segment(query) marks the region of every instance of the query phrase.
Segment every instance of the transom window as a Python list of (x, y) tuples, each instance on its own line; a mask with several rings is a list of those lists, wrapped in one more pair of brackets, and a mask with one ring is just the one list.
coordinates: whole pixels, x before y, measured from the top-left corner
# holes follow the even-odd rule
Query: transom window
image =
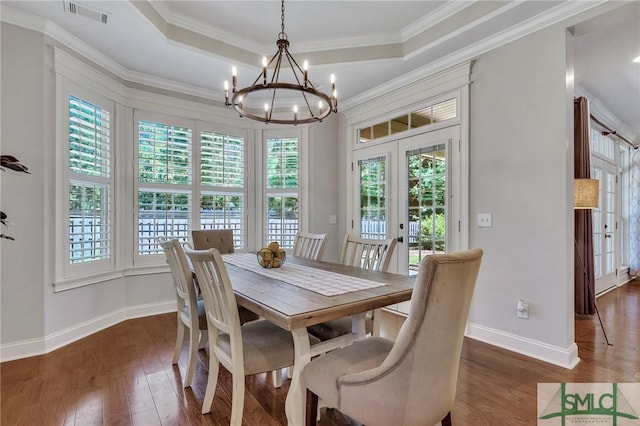
[(398, 133), (451, 119), (457, 118), (457, 99), (453, 98), (445, 101), (434, 104), (413, 112), (396, 117), (392, 119), (377, 123), (370, 126), (358, 129), (358, 143), (366, 143), (376, 139), (383, 138)]

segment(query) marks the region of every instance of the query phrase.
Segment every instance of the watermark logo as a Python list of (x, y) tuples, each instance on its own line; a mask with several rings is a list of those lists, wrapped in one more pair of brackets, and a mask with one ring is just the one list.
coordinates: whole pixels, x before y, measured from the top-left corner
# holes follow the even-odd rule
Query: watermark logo
[(633, 425), (640, 426), (640, 383), (538, 383), (538, 426), (560, 426), (597, 425), (628, 426)]

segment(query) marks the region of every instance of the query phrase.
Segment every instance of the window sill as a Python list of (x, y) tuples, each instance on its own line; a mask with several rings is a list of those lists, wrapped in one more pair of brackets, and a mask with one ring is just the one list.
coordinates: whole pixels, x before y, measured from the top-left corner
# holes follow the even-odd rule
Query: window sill
[(120, 278), (123, 276), (122, 271), (118, 270), (101, 273), (59, 280), (53, 283), (54, 289), (54, 293), (56, 293), (73, 289)]
[(124, 277), (166, 273), (170, 272), (168, 265), (157, 265), (153, 266), (134, 267), (94, 274), (78, 277), (63, 279), (53, 283), (54, 293), (56, 293), (96, 284), (117, 279)]
[(134, 276), (152, 274), (166, 273), (170, 272), (169, 266), (165, 264), (163, 265), (137, 266), (135, 267), (126, 268), (122, 271), (122, 275), (126, 277), (129, 276)]

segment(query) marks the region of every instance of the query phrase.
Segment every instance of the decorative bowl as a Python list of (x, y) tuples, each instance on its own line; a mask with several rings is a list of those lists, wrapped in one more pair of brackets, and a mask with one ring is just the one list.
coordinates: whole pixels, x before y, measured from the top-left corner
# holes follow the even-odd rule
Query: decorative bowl
[(286, 252), (280, 248), (276, 251), (272, 251), (266, 248), (257, 252), (257, 260), (260, 266), (264, 268), (277, 268), (283, 265), (286, 261)]

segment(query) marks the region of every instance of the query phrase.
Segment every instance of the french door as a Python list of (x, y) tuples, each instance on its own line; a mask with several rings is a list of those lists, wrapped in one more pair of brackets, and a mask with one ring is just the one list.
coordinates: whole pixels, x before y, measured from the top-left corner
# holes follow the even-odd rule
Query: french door
[(596, 294), (601, 293), (617, 285), (618, 245), (618, 199), (617, 168), (614, 164), (595, 157), (592, 160), (592, 178), (599, 180), (599, 199), (598, 208), (592, 210), (594, 265), (595, 289)]
[(416, 274), (419, 262), (428, 254), (454, 251), (460, 249), (460, 177), (459, 126), (453, 126), (406, 138), (398, 139), (355, 150), (353, 158), (353, 217), (350, 233), (366, 238), (396, 238), (397, 242), (391, 265), (391, 271), (411, 275)]

